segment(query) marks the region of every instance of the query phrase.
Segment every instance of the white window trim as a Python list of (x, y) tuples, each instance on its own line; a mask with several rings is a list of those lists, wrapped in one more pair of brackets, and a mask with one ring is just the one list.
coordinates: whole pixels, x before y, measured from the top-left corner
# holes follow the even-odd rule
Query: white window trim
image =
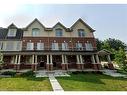
[[(30, 42), (28, 42), (27, 45), (27, 50), (34, 50), (34, 43)], [(29, 45), (29, 46), (28, 47), (28, 45)]]

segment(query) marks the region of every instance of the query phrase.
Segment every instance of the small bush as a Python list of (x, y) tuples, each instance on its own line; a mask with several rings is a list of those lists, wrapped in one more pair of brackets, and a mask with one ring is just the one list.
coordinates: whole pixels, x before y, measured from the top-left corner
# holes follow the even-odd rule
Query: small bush
[(32, 77), (36, 74), (32, 71), (28, 71), (26, 72), (21, 74), (21, 77)]
[(5, 75), (15, 76), (16, 72), (12, 71), (6, 71), (0, 74)]

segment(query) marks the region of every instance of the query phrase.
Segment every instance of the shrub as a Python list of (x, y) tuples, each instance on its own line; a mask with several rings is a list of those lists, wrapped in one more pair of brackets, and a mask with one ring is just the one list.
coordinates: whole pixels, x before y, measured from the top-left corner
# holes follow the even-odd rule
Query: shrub
[(0, 74), (5, 75), (15, 76), (16, 72), (12, 71), (6, 71)]
[(22, 77), (32, 77), (36, 74), (32, 71), (28, 71), (26, 72), (21, 74)]

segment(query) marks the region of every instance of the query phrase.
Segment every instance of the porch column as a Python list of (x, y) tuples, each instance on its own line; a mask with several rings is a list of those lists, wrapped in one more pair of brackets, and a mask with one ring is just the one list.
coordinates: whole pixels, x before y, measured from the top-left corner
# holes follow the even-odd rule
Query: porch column
[(111, 61), (110, 55), (107, 55), (108, 63), (108, 68), (112, 70), (114, 69), (114, 67)]
[(77, 62), (76, 66), (77, 64), (77, 69), (79, 69), (80, 71), (81, 67), (80, 59), (80, 55), (76, 55)]
[(21, 55), (19, 55), (18, 60), (18, 64), (20, 64)]
[(63, 70), (67, 69), (65, 68), (66, 64), (65, 63), (65, 58), (64, 60), (65, 57), (62, 53), (62, 65), (61, 63), (62, 70)]
[(95, 59), (93, 54), (92, 56), (91, 60), (92, 58), (92, 63), (95, 64)]
[(80, 54), (80, 63), (83, 64), (82, 54), (81, 56)]
[(98, 55), (96, 55), (96, 59), (97, 63), (100, 63)]
[(14, 68), (15, 69), (17, 70), (17, 61), (18, 55), (15, 56)]
[(76, 55), (77, 60), (77, 64), (80, 64), (79, 55)]
[(37, 65), (37, 55), (35, 55), (35, 62)]
[(68, 70), (68, 66), (67, 57), (66, 55), (64, 56), (65, 60), (65, 65), (66, 63), (65, 68), (67, 70)]
[(17, 64), (17, 59), (18, 55), (16, 55), (15, 58), (15, 64)]
[(64, 64), (65, 63), (64, 56), (62, 53), (62, 64)]
[(34, 57), (36, 56), (32, 55), (32, 65), (31, 63), (33, 72), (35, 69), (35, 65), (34, 60), (35, 58)]
[(82, 71), (84, 68), (83, 59), (82, 55), (80, 55), (80, 59), (81, 67)]
[(34, 64), (34, 55), (32, 55), (32, 64)]
[(18, 58), (17, 70), (21, 69), (20, 68), (20, 63), (21, 55), (19, 55)]
[(52, 55), (50, 55), (50, 64), (54, 64), (52, 62)]
[(110, 55), (107, 55), (108, 63), (111, 63), (111, 60)]
[(52, 59), (52, 55), (50, 55), (50, 70), (53, 70), (53, 64)]
[(37, 55), (35, 55), (35, 72), (37, 69)]
[(49, 70), (49, 55), (47, 55), (47, 58), (46, 69)]

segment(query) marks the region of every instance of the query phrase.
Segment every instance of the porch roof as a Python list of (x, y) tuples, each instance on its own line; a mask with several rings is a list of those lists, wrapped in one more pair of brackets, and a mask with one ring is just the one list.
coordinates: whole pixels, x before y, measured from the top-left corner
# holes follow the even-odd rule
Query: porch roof
[(111, 53), (111, 52), (105, 49), (101, 50), (96, 53), (99, 55), (110, 55)]

